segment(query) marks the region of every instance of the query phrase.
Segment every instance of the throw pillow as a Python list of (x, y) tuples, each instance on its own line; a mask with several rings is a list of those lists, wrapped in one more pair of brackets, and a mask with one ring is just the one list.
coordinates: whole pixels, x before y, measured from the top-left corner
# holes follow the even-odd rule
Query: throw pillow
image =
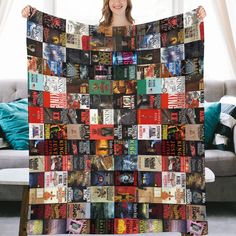
[(206, 102), (205, 100), (204, 105), (204, 115), (205, 133), (205, 147), (206, 149), (210, 149), (211, 147), (215, 132), (217, 126), (219, 122), (220, 114), (221, 110), (221, 106), (220, 102)]
[(230, 96), (225, 96), (220, 99), (221, 106), (220, 121), (217, 127), (215, 132), (215, 136), (213, 142), (213, 147), (217, 149), (223, 150), (234, 151), (233, 138), (233, 127), (235, 126), (236, 122), (236, 97)]
[(28, 148), (28, 134), (29, 130), (28, 125), (28, 99), (26, 98), (24, 99), (20, 99), (12, 102), (6, 103), (0, 103), (0, 126), (4, 133), (7, 140), (13, 149), (20, 150), (27, 150)]

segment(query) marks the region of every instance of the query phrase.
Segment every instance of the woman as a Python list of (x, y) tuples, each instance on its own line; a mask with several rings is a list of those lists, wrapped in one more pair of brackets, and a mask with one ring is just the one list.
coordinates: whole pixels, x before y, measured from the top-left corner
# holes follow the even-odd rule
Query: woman
[[(105, 30), (105, 29), (111, 32), (111, 28), (117, 26), (127, 26), (132, 25), (134, 24), (134, 20), (132, 16), (131, 17), (132, 4), (131, 0), (105, 0), (104, 3), (102, 10), (102, 16), (100, 20), (100, 26), (101, 31)], [(26, 18), (34, 15), (37, 10), (37, 9), (32, 7), (28, 4), (22, 11), (22, 16)], [(197, 10), (197, 17), (201, 20), (203, 20), (206, 15), (205, 9), (201, 6), (199, 6)], [(104, 18), (105, 19), (101, 22), (102, 18)]]

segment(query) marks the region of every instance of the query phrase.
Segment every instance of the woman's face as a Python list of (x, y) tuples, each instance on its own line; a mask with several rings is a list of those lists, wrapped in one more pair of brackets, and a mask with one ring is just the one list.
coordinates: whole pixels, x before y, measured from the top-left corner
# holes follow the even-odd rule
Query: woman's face
[(109, 0), (109, 6), (113, 14), (120, 15), (125, 15), (125, 13), (127, 6), (127, 0)]

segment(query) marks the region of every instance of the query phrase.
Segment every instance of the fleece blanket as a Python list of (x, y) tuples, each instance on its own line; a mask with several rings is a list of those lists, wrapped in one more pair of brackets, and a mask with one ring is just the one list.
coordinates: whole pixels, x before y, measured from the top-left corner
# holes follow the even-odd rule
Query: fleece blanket
[(204, 91), (203, 70), (204, 48), (204, 23), (199, 21), (196, 15), (196, 10), (193, 11), (148, 23), (124, 27), (114, 27), (109, 31), (95, 25), (89, 25), (56, 17), (39, 11), (27, 20), (27, 40), (29, 111), (29, 144), (30, 148), (29, 167), (29, 205), (27, 231), (29, 235), (50, 234), (125, 234), (171, 232), (178, 232), (191, 235), (207, 235), (204, 165)]

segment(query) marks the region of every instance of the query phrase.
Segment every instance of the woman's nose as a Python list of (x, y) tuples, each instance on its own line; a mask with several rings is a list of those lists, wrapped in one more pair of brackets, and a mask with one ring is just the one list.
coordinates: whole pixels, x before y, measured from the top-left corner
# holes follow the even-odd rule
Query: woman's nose
[(117, 4), (123, 3), (125, 0), (110, 0), (112, 3)]

